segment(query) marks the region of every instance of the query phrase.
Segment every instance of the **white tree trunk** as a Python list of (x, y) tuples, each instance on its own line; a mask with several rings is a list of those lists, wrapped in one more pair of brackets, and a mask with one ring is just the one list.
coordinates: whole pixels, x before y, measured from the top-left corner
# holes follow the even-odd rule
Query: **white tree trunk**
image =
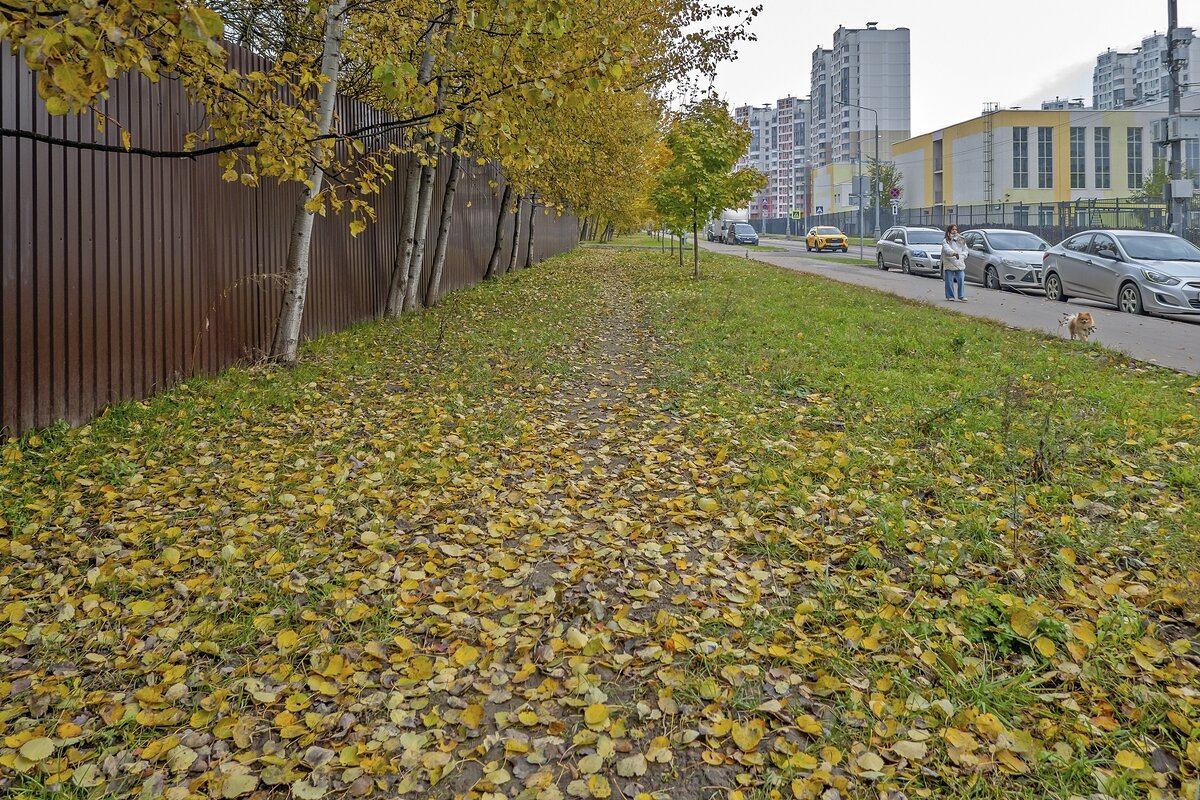
[(442, 210), (430, 279), (425, 294), (425, 307), (432, 307), (439, 298), (450, 229), (453, 217), (454, 201), (457, 186), (461, 173), (461, 155), (460, 151), (465, 135), (465, 123), (457, 126), (454, 140), (449, 174), (444, 193)]
[[(409, 277), (409, 268), (415, 243), (415, 235), (422, 166), (419, 158), (414, 154), (411, 158), (406, 171), (404, 205), (402, 211), (401, 238), (398, 244), (393, 266), (385, 312), (388, 318), (398, 318), (403, 311)], [(434, 61), (434, 54), (430, 43), (423, 56), (418, 73), (418, 80), (423, 86), (431, 80)], [(433, 26), (430, 36), (436, 33), (437, 26)]]
[(528, 224), (528, 237), (525, 264), (525, 268), (530, 268), (533, 264), (534, 242), (536, 207), (537, 207), (536, 200), (537, 196), (534, 192), (530, 197), (530, 216)]
[[(320, 194), (324, 173), (320, 163), (323, 156), (324, 140), (313, 142), (312, 157), (313, 163), (308, 176), (308, 186), (298, 200), (290, 238), (286, 269), (287, 282), (271, 348), (271, 358), (291, 365), (296, 360), (309, 276), (311, 243), (315, 214), (305, 206)], [(327, 9), (321, 68), (325, 80), (318, 97), (318, 135), (324, 137), (331, 129), (336, 99), (348, 0), (333, 0)]]
[(515, 270), (518, 262), (520, 246), (520, 235), (519, 237), (522, 195), (518, 195), (514, 214), (513, 227), (513, 242), (507, 269), (507, 273)]
[(433, 134), (428, 137), (426, 148), (426, 163), (422, 166), (420, 178), (420, 194), (416, 209), (416, 225), (414, 233), (415, 240), (408, 268), (408, 277), (404, 301), (404, 311), (414, 311), (418, 306), (418, 295), (428, 232), (428, 224), (431, 211), (434, 179), (440, 148), (440, 135)]
[[(440, 134), (435, 133), (427, 136), (426, 145), (426, 160), (422, 167), (421, 175), (420, 194), (416, 210), (416, 227), (414, 233), (414, 245), (409, 263), (408, 280), (405, 293), (404, 304), (404, 311), (413, 311), (418, 307), (420, 282), (428, 231), (428, 226), (432, 203), (434, 176), (439, 159), (441, 138)], [(435, 101), (435, 108), (439, 113), (442, 109), (447, 83), (439, 77)], [(451, 26), (451, 31), (447, 34), (446, 47), (450, 47), (452, 42), (454, 13), (453, 8), (448, 17), (447, 25)]]
[(506, 181), (500, 204), (500, 209), (497, 216), (494, 245), (487, 267), (484, 278), (489, 280), (498, 274), (502, 255), (504, 236), (504, 224), (507, 215), (512, 193), (511, 185)]

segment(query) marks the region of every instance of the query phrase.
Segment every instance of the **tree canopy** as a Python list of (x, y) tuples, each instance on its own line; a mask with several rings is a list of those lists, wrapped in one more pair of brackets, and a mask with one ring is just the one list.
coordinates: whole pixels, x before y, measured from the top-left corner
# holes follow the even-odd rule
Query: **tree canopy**
[(710, 96), (689, 106), (669, 119), (664, 141), (665, 149), (657, 184), (652, 191), (653, 204), (660, 218), (670, 230), (680, 232), (690, 229), (693, 235), (694, 275), (699, 276), (697, 236), (699, 225), (723, 209), (744, 206), (752, 196), (766, 186), (766, 176), (753, 168), (733, 170), (735, 165), (750, 143), (751, 134), (747, 126), (732, 119), (723, 101), (715, 96)]
[[(284, 302), (272, 355), (282, 361), (294, 360), (307, 280), (307, 255), (314, 216), (330, 212), (347, 214), (351, 232), (358, 233), (376, 218), (371, 198), (396, 177), (397, 157), (411, 152), (419, 156), (405, 176), (408, 198), (387, 310), (392, 314), (420, 303), (413, 286), (431, 210), (433, 166), (447, 152), (493, 160), (506, 174), (506, 192), (537, 195), (542, 208), (558, 207), (612, 219), (646, 215), (660, 115), (658, 96), (667, 85), (693, 86), (734, 55), (759, 7), (743, 10), (707, 0), (512, 0), (499, 4), (480, 0), (137, 0), (0, 2), (0, 34), (38, 75), (38, 91), (51, 115), (91, 113), (99, 126), (124, 125), (104, 106), (114, 80), (128, 73), (178, 81), (203, 112), (202, 124), (169, 149), (154, 150), (122, 130), (122, 144), (91, 146), (144, 157), (218, 157), (226, 179), (254, 186), (264, 177), (303, 185), (295, 217)], [(351, 129), (335, 112), (334, 94), (349, 96), (388, 113), (392, 120)], [(265, 57), (257, 69), (236, 69), (228, 50), (233, 42)], [(4, 129), (1, 134), (72, 146), (82, 145), (29, 130)], [(441, 214), (441, 227), (453, 224), (449, 214)]]

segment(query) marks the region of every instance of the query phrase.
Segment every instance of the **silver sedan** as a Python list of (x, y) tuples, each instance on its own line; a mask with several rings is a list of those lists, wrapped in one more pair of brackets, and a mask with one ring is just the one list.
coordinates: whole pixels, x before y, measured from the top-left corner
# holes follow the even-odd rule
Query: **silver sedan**
[(1092, 300), (1114, 305), (1125, 313), (1200, 314), (1200, 249), (1186, 240), (1170, 234), (1136, 230), (1091, 230), (1072, 236), (1046, 251), (1043, 272), (1043, 285), (1048, 299), (1064, 301), (1072, 297)]
[(1033, 233), (1018, 230), (996, 229), (972, 229), (961, 233), (968, 246), (965, 277), (969, 281), (982, 284), (989, 289), (1030, 290), (1041, 291), (1041, 275), (1044, 254), (1050, 247), (1049, 243)]

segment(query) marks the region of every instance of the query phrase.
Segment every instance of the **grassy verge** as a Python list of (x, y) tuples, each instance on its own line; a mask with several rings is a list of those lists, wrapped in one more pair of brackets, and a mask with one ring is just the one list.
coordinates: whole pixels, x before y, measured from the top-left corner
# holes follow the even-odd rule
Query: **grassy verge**
[(617, 236), (613, 238), (610, 244), (614, 245), (656, 247), (660, 245), (660, 241), (657, 237), (642, 233), (638, 233), (625, 236)]
[[(756, 623), (715, 636), (732, 662), (761, 651), (817, 677), (813, 702), (823, 726), (818, 758), (781, 760), (754, 798), (778, 791), (814, 798), (832, 784), (821, 771), (842, 762), (852, 772), (878, 768), (898, 779), (900, 790), (952, 797), (1032, 798), (1086, 796), (1100, 788), (1108, 797), (1137, 798), (1156, 781), (1179, 787), (1184, 773), (1151, 769), (1151, 755), (1163, 747), (1183, 762), (1193, 791), (1200, 762), (1200, 701), (1180, 697), (1173, 686), (1197, 680), (1200, 567), (1200, 428), (1196, 378), (1149, 366), (1130, 368), (1127, 357), (953, 315), (833, 282), (710, 254), (696, 283), (647, 269), (636, 276), (663, 337), (678, 344), (661, 364), (667, 391), (689, 397), (685, 408), (714, 412), (748, 463), (746, 505), (752, 519), (770, 519), (790, 508), (792, 531), (761, 529), (740, 544), (758, 567), (784, 572), (801, 560), (806, 568), (791, 600), (761, 611)], [(694, 685), (705, 686), (710, 666), (690, 670)]]
[(627, 796), (666, 791), (676, 800), (905, 796), (1019, 798), (1190, 796), (1200, 765), (1197, 629), (1200, 625), (1200, 427), (1196, 380), (1093, 347), (1024, 332), (723, 254), (702, 252), (701, 280), (655, 251), (583, 250), (449, 297), (440, 308), (310, 342), (297, 369), (238, 369), (108, 413), (85, 428), (37, 431), (0, 447), (0, 794), (29, 800), (63, 796), (139, 797), (145, 784), (167, 796), (421, 796)]

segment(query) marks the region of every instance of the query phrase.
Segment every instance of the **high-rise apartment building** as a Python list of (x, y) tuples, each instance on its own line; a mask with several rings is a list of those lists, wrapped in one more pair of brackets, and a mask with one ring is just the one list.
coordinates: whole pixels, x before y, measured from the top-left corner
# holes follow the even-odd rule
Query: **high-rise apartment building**
[(737, 163), (738, 168), (752, 167), (767, 175), (768, 185), (750, 202), (750, 216), (756, 219), (786, 217), (792, 210), (801, 208), (804, 196), (804, 188), (807, 133), (808, 100), (793, 97), (779, 99), (775, 105), (751, 106), (739, 106), (734, 111), (735, 120), (748, 126), (751, 133), (751, 142), (747, 152)]
[(875, 157), (875, 128), (879, 129), (879, 159), (888, 160), (892, 143), (909, 138), (911, 131), (911, 100), (910, 33), (908, 28), (878, 29), (873, 22), (863, 29), (837, 28), (831, 49), (817, 48), (812, 57), (811, 80), (812, 119), (809, 135), (809, 145), (813, 168)]
[[(1099, 110), (1111, 110), (1135, 107), (1168, 99), (1170, 92), (1170, 82), (1166, 59), (1169, 44), (1167, 35), (1156, 32), (1142, 40), (1141, 45), (1130, 52), (1121, 52), (1110, 49), (1098, 56), (1093, 72), (1093, 107)], [(1188, 94), (1193, 75), (1200, 76), (1200, 40), (1191, 28), (1177, 28), (1176, 57), (1185, 61), (1178, 77), (1183, 91)]]
[(808, 135), (810, 190), (807, 196), (807, 210), (811, 214), (820, 209), (831, 211), (851, 207), (860, 202), (852, 187), (855, 171), (867, 175), (876, 156), (876, 128), (878, 132), (878, 159), (883, 162), (891, 160), (892, 145), (911, 136), (911, 78), (910, 33), (909, 28), (879, 29), (874, 22), (861, 29), (838, 28), (834, 35), (832, 48), (817, 48), (812, 55), (811, 74), (811, 113)]
[(861, 29), (837, 28), (831, 49), (817, 48), (812, 57), (810, 98), (789, 97), (778, 100), (775, 106), (739, 106), (734, 113), (735, 119), (749, 126), (752, 137), (750, 148), (737, 166), (753, 166), (768, 176), (768, 187), (751, 202), (750, 214), (753, 219), (787, 217), (792, 210), (806, 210), (806, 218), (819, 206), (831, 210), (849, 204), (850, 174), (856, 169), (867, 175), (876, 156), (876, 130), (878, 125), (878, 159), (890, 161), (892, 144), (907, 139), (911, 135), (910, 40), (908, 28), (878, 29), (874, 22)]

